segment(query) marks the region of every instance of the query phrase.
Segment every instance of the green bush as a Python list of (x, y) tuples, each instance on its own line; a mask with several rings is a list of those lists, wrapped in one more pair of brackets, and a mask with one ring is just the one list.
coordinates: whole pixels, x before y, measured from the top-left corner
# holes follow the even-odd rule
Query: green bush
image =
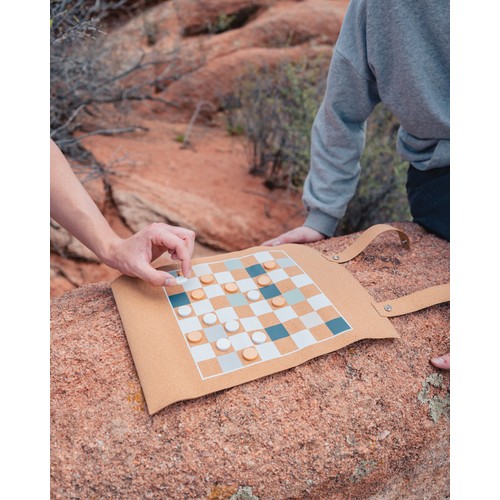
[(348, 234), (366, 229), (374, 224), (398, 221), (411, 220), (405, 185), (408, 162), (403, 162), (396, 150), (396, 138), (399, 125), (398, 121), (386, 106), (379, 104), (367, 120), (366, 145), (361, 160), (361, 171), (360, 180), (355, 195), (348, 205), (347, 210), (336, 231), (336, 235)]
[[(301, 190), (310, 165), (310, 139), (312, 124), (323, 97), (326, 83), (327, 66), (323, 58), (296, 64), (284, 63), (274, 68), (251, 69), (240, 81), (236, 92), (223, 100), (228, 133), (236, 130), (244, 132), (246, 139), (250, 174), (262, 176), (267, 187), (271, 189), (279, 188), (295, 190)], [(373, 224), (398, 220), (410, 220), (408, 204), (405, 187), (407, 165), (401, 160), (396, 151), (396, 137), (399, 124), (390, 111), (382, 104), (377, 106), (368, 120), (366, 145), (361, 161), (362, 170), (358, 187), (337, 230), (336, 235), (347, 234), (365, 229)]]
[(236, 131), (243, 132), (247, 138), (247, 150), (250, 174), (263, 176), (265, 184), (271, 189), (277, 188), (300, 189), (308, 171), (310, 158), (310, 130), (318, 107), (324, 92), (324, 82), (320, 82), (320, 75), (325, 71), (325, 59), (317, 59), (294, 64), (286, 62), (274, 68), (249, 68), (245, 76), (240, 81), (236, 92), (223, 100), (225, 111), (227, 129), (232, 135)]

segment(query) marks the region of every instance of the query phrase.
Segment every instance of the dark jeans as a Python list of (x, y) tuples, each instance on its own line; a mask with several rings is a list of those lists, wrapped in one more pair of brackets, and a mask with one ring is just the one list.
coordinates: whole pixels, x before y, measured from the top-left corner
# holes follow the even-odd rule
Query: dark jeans
[(410, 165), (408, 172), (407, 182), (406, 186), (411, 213), (414, 221), (429, 231), (449, 241), (450, 241), (450, 167), (438, 168), (426, 171), (421, 171)]

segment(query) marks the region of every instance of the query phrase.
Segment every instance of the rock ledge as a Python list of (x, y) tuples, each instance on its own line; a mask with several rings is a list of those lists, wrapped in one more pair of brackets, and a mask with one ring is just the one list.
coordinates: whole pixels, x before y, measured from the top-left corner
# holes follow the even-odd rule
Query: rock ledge
[[(449, 351), (449, 304), (444, 304), (391, 320), (401, 336), (400, 340), (361, 341), (290, 370), (202, 398), (173, 405), (150, 417), (146, 411), (142, 394), (109, 283), (84, 286), (51, 301), (51, 498), (205, 498), (316, 499), (371, 498), (375, 499), (426, 498), (447, 498), (449, 493), (449, 372), (437, 372), (429, 363), (429, 357)], [(407, 294), (425, 287), (449, 282), (449, 244), (408, 222), (393, 225), (407, 232), (413, 245), (409, 252), (403, 249), (394, 235), (382, 235), (346, 267), (363, 284), (377, 301)], [(338, 252), (354, 241), (356, 234), (314, 244), (319, 251)]]

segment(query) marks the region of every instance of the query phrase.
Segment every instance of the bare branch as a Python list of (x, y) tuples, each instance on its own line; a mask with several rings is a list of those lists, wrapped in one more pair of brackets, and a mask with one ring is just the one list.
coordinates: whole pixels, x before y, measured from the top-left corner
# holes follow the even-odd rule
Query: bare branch
[(137, 130), (148, 131), (149, 129), (145, 127), (141, 126), (134, 126), (130, 127), (117, 129), (107, 129), (97, 130), (74, 138), (68, 139), (62, 139), (60, 142), (61, 145), (68, 145), (75, 144), (80, 142), (84, 139), (91, 136), (99, 135), (103, 135), (108, 136), (137, 131)]
[(213, 111), (215, 111), (214, 105), (207, 101), (199, 101), (191, 118), (186, 132), (183, 139), (182, 148), (186, 148), (189, 143), (189, 137), (191, 133), (192, 129), (201, 109), (205, 106), (209, 108)]
[[(125, 103), (138, 102), (152, 102), (179, 108), (177, 104), (162, 97), (160, 93), (192, 66), (190, 58), (180, 56), (180, 45), (176, 42), (169, 53), (160, 55), (153, 51), (148, 54), (141, 50), (131, 52), (114, 43), (113, 39), (108, 39), (102, 27), (102, 20), (123, 17), (144, 9), (157, 0), (50, 0), (51, 30), (50, 76), (51, 80), (50, 121), (50, 136), (69, 158), (99, 173), (100, 166), (93, 156), (82, 144), (82, 139), (95, 135), (114, 135), (148, 129), (139, 125), (127, 123)], [(76, 131), (88, 133), (75, 137)]]
[(67, 128), (70, 123), (74, 120), (79, 112), (85, 108), (85, 104), (82, 104), (76, 108), (66, 122), (57, 128), (51, 131), (51, 135), (50, 133), (51, 138), (55, 136), (57, 133), (65, 128)]

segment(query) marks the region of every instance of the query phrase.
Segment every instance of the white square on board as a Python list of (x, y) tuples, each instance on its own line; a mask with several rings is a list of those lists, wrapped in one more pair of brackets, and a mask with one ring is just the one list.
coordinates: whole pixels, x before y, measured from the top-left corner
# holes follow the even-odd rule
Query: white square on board
[(315, 312), (312, 312), (301, 316), (300, 318), (302, 322), (307, 328), (311, 328), (320, 324), (324, 323), (324, 322), (320, 316)]
[(211, 298), (224, 295), (225, 293), (221, 286), (216, 284), (214, 285), (210, 285), (206, 286), (203, 288), (207, 297)]
[(221, 323), (224, 323), (231, 320), (235, 320), (239, 318), (238, 317), (235, 311), (232, 307), (225, 307), (227, 308), (223, 308), (216, 310), (215, 311), (215, 312)]
[(244, 293), (250, 290), (253, 290), (258, 288), (258, 286), (253, 279), (248, 278), (246, 279), (237, 280), (236, 283), (240, 290), (240, 291)]
[(259, 354), (262, 360), (266, 360), (276, 358), (280, 356), (280, 352), (279, 351), (276, 347), (273, 342), (266, 342), (266, 343), (258, 345), (254, 345)]
[(257, 330), (263, 330), (263, 326), (259, 319), (255, 317), (249, 317), (247, 318), (241, 318), (240, 320), (243, 327), (247, 332), (251, 332)]
[(267, 301), (264, 300), (249, 304), (251, 308), (255, 315), (260, 315), (268, 313), (273, 311)]
[(197, 346), (191, 347), (191, 353), (195, 362), (199, 362), (204, 360), (211, 359), (216, 357), (215, 353), (209, 343), (208, 343)]
[(205, 275), (212, 274), (211, 267), (207, 264), (197, 264), (192, 266), (193, 273), (197, 276), (201, 276)]
[(233, 347), (237, 351), (254, 345), (250, 337), (246, 332), (242, 332), (242, 333), (231, 335), (230, 339)]
[(296, 313), (293, 309), (292, 307), (288, 306), (280, 308), (279, 308), (274, 311), (275, 314), (281, 322), (284, 322), (291, 319), (296, 318), (298, 317)]
[(214, 311), (214, 308), (210, 300), (202, 300), (200, 301), (193, 301), (191, 304), (195, 312), (195, 314), (199, 316)]
[(182, 319), (177, 322), (179, 322), (179, 326), (182, 332), (185, 333), (202, 329), (202, 327), (197, 317), (193, 316), (193, 317)]
[(326, 298), (326, 296), (320, 293), (320, 294), (314, 296), (307, 299), (307, 301), (315, 311), (316, 310), (332, 305), (330, 301)]
[(259, 252), (254, 254), (254, 256), (259, 263), (262, 263), (268, 261), (274, 260), (274, 259), (270, 253), (265, 251), (261, 252)]
[(227, 271), (221, 271), (223, 272), (214, 273), (214, 276), (216, 280), (219, 284), (223, 284), (235, 281), (231, 273)]
[(271, 280), (275, 283), (282, 281), (290, 277), (288, 275), (283, 269), (275, 269), (273, 270), (272, 270), (267, 273)]
[(190, 291), (201, 288), (201, 284), (200, 280), (196, 277), (191, 277), (193, 278), (189, 278), (183, 286), (186, 291)]
[(291, 279), (294, 284), (298, 287), (301, 287), (310, 284), (314, 283), (313, 282), (311, 278), (305, 274), (301, 274), (299, 275), (293, 276)]
[(291, 336), (295, 343), (298, 347), (300, 349), (316, 343), (317, 342), (315, 338), (311, 333), (309, 330), (303, 330), (301, 331), (296, 333), (291, 335)]

